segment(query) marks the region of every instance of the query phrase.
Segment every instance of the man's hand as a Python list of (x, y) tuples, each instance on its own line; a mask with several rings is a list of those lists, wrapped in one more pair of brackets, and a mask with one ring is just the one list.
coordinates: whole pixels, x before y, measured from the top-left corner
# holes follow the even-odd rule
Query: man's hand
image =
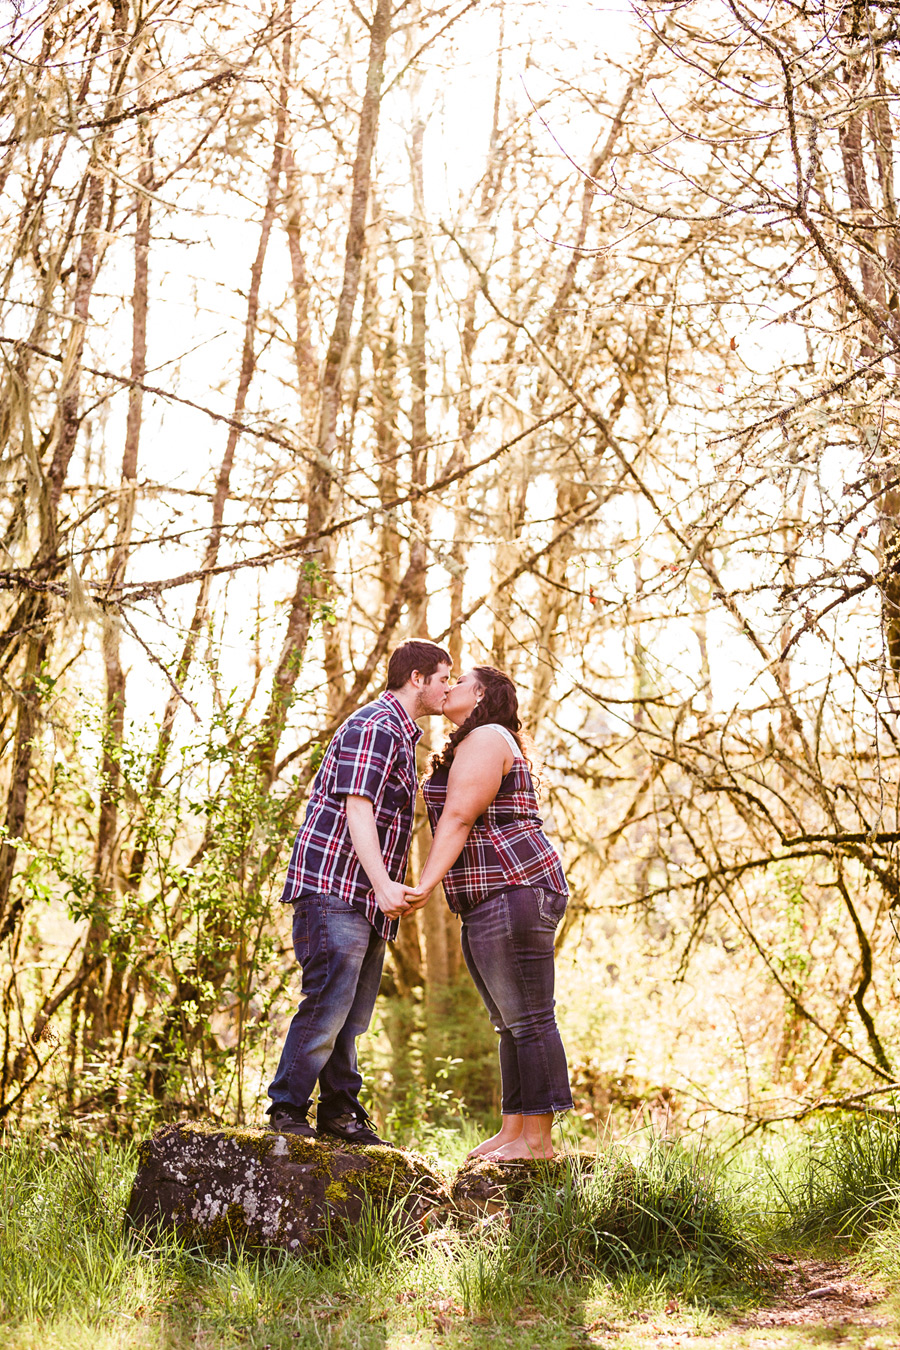
[(407, 901), (407, 895), (411, 893), (411, 889), (400, 883), (387, 880), (374, 890), (375, 900), (380, 910), (390, 919), (398, 919), (409, 911), (410, 907)]

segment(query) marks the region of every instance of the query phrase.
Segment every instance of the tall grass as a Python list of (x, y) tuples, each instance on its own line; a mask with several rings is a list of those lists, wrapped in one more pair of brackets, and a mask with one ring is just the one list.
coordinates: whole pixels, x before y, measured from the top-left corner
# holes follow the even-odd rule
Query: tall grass
[(608, 1150), (594, 1166), (549, 1172), (506, 1217), (462, 1231), (449, 1225), (414, 1240), (398, 1210), (372, 1203), (347, 1231), (331, 1231), (311, 1258), (238, 1251), (217, 1259), (162, 1236), (152, 1244), (130, 1239), (122, 1221), (136, 1160), (130, 1146), (69, 1143), (56, 1149), (12, 1138), (0, 1151), (0, 1350), (183, 1350), (201, 1344), (216, 1350), (240, 1346), (303, 1349), (328, 1345), (382, 1347), (391, 1329), (414, 1335), (423, 1328), (445, 1332), (448, 1318), (487, 1344), (490, 1326), (504, 1324), (516, 1345), (542, 1345), (542, 1333), (515, 1330), (524, 1308), (549, 1329), (578, 1314), (590, 1296), (648, 1305), (672, 1291), (701, 1305), (746, 1288), (763, 1267), (758, 1252), (745, 1231), (740, 1205), (713, 1157), (655, 1142), (637, 1163)]
[(212, 1259), (163, 1234), (151, 1243), (130, 1237), (122, 1221), (136, 1163), (135, 1150), (124, 1145), (72, 1144), (52, 1150), (14, 1139), (0, 1150), (0, 1346), (96, 1350), (107, 1345), (182, 1350), (200, 1343), (211, 1348), (244, 1345), (303, 1350), (334, 1343), (327, 1328), (345, 1319), (352, 1328), (354, 1346), (383, 1346), (384, 1336), (378, 1329), (384, 1304), (392, 1304), (398, 1266), (408, 1263), (409, 1240), (398, 1213), (372, 1205), (344, 1236), (333, 1235), (313, 1261), (283, 1254), (236, 1251), (222, 1259)]
[(651, 1137), (647, 1154), (636, 1163), (615, 1148), (599, 1156), (590, 1174), (578, 1162), (564, 1174), (561, 1186), (545, 1182), (515, 1212), (511, 1233), (522, 1257), (530, 1250), (543, 1273), (582, 1276), (600, 1269), (614, 1273), (635, 1268), (656, 1273), (667, 1268), (676, 1269), (687, 1260), (697, 1261), (726, 1278), (758, 1278), (764, 1266), (763, 1256), (750, 1231), (749, 1220), (720, 1160), (710, 1149), (692, 1149)]
[(540, 1282), (589, 1281), (602, 1277), (634, 1289), (657, 1287), (702, 1300), (759, 1289), (768, 1277), (766, 1258), (752, 1231), (753, 1218), (742, 1205), (721, 1163), (709, 1149), (692, 1150), (653, 1138), (644, 1157), (636, 1163), (614, 1148), (598, 1156), (592, 1167), (583, 1159), (530, 1185), (523, 1199), (510, 1210), (508, 1226), (493, 1220), (460, 1269), (458, 1280), (465, 1305), (477, 1309), (511, 1303), (513, 1290), (534, 1289)]
[(135, 1163), (130, 1151), (121, 1147), (63, 1148), (45, 1151), (21, 1141), (5, 1146), (0, 1154), (0, 1319), (32, 1320), (75, 1310), (101, 1316), (142, 1304), (151, 1295), (156, 1273), (152, 1265), (132, 1255), (122, 1240), (121, 1219)]
[(788, 1150), (780, 1172), (772, 1172), (771, 1181), (779, 1214), (774, 1229), (782, 1239), (799, 1243), (854, 1244), (891, 1220), (900, 1206), (900, 1117), (889, 1119), (866, 1116), (824, 1124), (808, 1134), (800, 1146)]

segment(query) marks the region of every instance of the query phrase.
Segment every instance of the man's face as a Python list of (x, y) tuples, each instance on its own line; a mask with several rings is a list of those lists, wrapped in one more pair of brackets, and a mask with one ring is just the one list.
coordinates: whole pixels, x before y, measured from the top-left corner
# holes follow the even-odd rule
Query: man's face
[(447, 696), (450, 680), (451, 668), (449, 664), (441, 663), (432, 675), (425, 677), (419, 687), (419, 699), (423, 715), (436, 715), (441, 713)]

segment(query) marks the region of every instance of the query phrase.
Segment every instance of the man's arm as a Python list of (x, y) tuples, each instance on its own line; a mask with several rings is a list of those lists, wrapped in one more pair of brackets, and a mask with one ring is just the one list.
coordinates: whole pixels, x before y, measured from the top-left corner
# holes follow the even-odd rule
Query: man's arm
[(408, 888), (401, 883), (392, 881), (385, 868), (376, 826), (373, 803), (366, 797), (357, 795), (347, 795), (344, 799), (348, 826), (352, 842), (358, 858), (372, 885), (378, 907), (390, 919), (400, 918), (409, 908), (406, 898)]

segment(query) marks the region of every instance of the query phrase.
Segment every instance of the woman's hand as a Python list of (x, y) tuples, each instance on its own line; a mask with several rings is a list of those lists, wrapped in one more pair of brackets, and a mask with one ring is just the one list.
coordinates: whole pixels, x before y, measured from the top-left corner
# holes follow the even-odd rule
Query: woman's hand
[(409, 912), (412, 907), (408, 902), (410, 891), (408, 887), (403, 884), (388, 880), (380, 886), (373, 888), (376, 904), (388, 919), (399, 919)]
[(412, 913), (423, 908), (428, 902), (432, 892), (422, 890), (420, 885), (416, 885), (411, 888), (407, 885), (406, 889), (407, 913)]

